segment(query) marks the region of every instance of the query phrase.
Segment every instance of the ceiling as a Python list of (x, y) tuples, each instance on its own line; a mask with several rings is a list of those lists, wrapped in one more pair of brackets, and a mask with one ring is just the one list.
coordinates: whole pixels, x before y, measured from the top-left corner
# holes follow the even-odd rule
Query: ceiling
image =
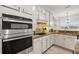
[(66, 16), (67, 11), (69, 15), (74, 15), (79, 13), (79, 5), (39, 5), (40, 7), (45, 9), (46, 10), (51, 11), (49, 12), (53, 13), (53, 15), (57, 17), (61, 17)]

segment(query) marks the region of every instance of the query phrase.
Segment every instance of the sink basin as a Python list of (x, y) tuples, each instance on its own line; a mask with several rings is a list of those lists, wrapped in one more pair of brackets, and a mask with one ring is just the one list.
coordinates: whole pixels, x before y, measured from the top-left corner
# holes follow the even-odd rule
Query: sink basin
[(36, 33), (36, 35), (45, 35), (47, 33)]

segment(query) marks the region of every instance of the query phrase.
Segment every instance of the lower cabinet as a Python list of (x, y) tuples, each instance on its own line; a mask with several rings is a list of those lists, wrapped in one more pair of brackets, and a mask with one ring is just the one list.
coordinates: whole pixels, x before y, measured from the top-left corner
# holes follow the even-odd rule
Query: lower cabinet
[[(53, 43), (54, 45), (54, 41), (51, 36), (53, 35), (46, 35), (48, 36), (44, 36), (33, 40), (33, 53), (36, 54), (40, 54), (47, 50)], [(50, 39), (50, 37), (51, 37), (51, 38)]]
[(64, 47), (69, 49), (74, 50), (75, 48), (75, 40), (78, 39), (74, 36), (65, 36), (64, 43)]
[(46, 49), (47, 44), (47, 41), (45, 37), (42, 37), (42, 54), (47, 48)]
[(50, 47), (50, 37), (48, 36), (45, 37), (47, 41), (47, 47), (46, 45), (47, 49)]
[(43, 52), (49, 48), (53, 43), (54, 45), (54, 40), (52, 35), (48, 35), (46, 36), (45, 36), (41, 38), (42, 40), (42, 52)]
[(52, 38), (50, 34), (48, 38), (49, 38), (49, 47), (51, 47), (52, 43)]
[(58, 42), (59, 46), (65, 47), (64, 46), (64, 35), (58, 35)]
[(50, 36), (51, 41), (51, 45), (55, 44), (54, 43), (54, 34), (51, 34), (51, 38)]
[(54, 37), (56, 46), (57, 45), (71, 50), (74, 50), (75, 46), (75, 40), (78, 38), (75, 36), (63, 35), (59, 34), (55, 34)]
[(36, 38), (38, 39), (33, 40), (33, 53), (36, 54), (41, 54), (42, 53), (41, 49), (42, 47), (41, 42), (41, 38)]
[(46, 50), (52, 45), (55, 44), (62, 47), (72, 50), (74, 50), (75, 46), (75, 40), (78, 38), (76, 36), (72, 36), (59, 34), (52, 34), (50, 35), (44, 36), (33, 40), (33, 53), (36, 54), (40, 54), (44, 52)]
[(61, 35), (57, 34), (56, 33), (54, 37), (55, 41), (56, 46), (57, 45), (62, 46), (64, 41), (63, 40)]

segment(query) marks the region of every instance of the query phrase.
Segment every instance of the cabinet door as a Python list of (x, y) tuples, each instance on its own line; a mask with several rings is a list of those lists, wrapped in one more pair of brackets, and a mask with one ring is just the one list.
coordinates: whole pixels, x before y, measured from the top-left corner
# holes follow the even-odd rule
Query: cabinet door
[(55, 44), (63, 47), (64, 45), (64, 40), (62, 35), (56, 34), (55, 37)]
[(34, 54), (41, 54), (41, 40), (42, 39), (38, 38), (34, 40), (33, 43)]
[(54, 38), (56, 46), (57, 45), (59, 45), (60, 39), (59, 41), (59, 36), (56, 34), (54, 34)]
[[(0, 8), (1, 8), (1, 12), (4, 13), (14, 15), (18, 15), (19, 12), (15, 10), (19, 10), (17, 8), (19, 7), (13, 6), (4, 6), (6, 7), (2, 6)], [(8, 7), (9, 7), (9, 8), (8, 9)]]
[(51, 35), (48, 35), (48, 43), (49, 43), (48, 47), (52, 46), (51, 45), (52, 39), (51, 40)]
[(49, 36), (46, 36), (47, 42), (47, 50), (50, 46), (50, 41)]
[(34, 9), (33, 12), (33, 27), (36, 27), (37, 26), (37, 22), (39, 18), (39, 14), (37, 9)]
[(52, 45), (52, 38), (50, 34), (49, 38), (50, 46)]
[(5, 6), (13, 9), (18, 10), (18, 6), (16, 5), (3, 5)]
[(19, 10), (27, 14), (31, 15), (32, 13), (32, 7), (34, 6), (30, 5), (21, 5), (19, 6), (21, 10)]
[(51, 43), (52, 46), (54, 43), (54, 36), (53, 33), (50, 37)]
[(64, 35), (59, 35), (59, 46), (65, 47), (64, 46)]
[(55, 44), (54, 35), (53, 33), (52, 36), (52, 44)]
[(71, 37), (73, 36), (66, 36), (65, 43), (65, 47), (69, 49), (74, 50), (75, 46), (75, 40), (76, 38)]
[(48, 26), (50, 26), (49, 17), (49, 12), (46, 12), (46, 18), (45, 22), (46, 22)]
[(47, 41), (45, 37), (42, 37), (42, 54), (46, 49), (46, 41)]

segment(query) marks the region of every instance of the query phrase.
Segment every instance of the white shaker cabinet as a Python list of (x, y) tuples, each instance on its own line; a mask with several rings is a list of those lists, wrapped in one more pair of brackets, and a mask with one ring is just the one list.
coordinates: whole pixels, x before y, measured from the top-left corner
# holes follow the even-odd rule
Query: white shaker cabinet
[(59, 46), (60, 46), (64, 47), (64, 35), (60, 35), (60, 33), (58, 39), (59, 37)]
[(48, 35), (43, 37), (42, 38), (42, 52), (43, 52), (49, 48), (53, 43), (54, 45), (54, 42), (53, 35)]
[(18, 6), (19, 7), (18, 5), (3, 5), (9, 8), (16, 9), (14, 10), (19, 10)]
[(53, 45), (52, 44), (52, 39), (51, 35), (48, 35), (49, 39), (48, 38), (49, 42), (49, 46)]
[(37, 8), (36, 10), (36, 7), (34, 7), (33, 13), (32, 17), (33, 15), (33, 27), (36, 27), (37, 26), (37, 22), (39, 18), (38, 14), (39, 15)]
[(7, 8), (10, 7), (14, 8), (12, 6), (8, 6), (4, 7), (5, 6), (0, 6), (1, 15), (3, 13), (7, 14), (16, 15), (18, 16), (19, 14), (19, 12), (15, 10), (18, 10), (16, 9)]
[(55, 43), (57, 46), (58, 40), (57, 39), (57, 35), (55, 33), (54, 36)]
[(16, 10), (22, 12), (23, 11), (27, 13), (28, 14), (32, 14), (32, 6), (30, 5), (3, 5), (11, 9)]
[[(3, 5), (5, 6), (0, 6), (0, 14), (4, 13), (7, 14), (18, 16), (29, 18), (33, 19), (32, 18), (32, 12), (30, 15), (28, 12), (25, 8), (25, 11), (27, 11), (27, 13), (22, 12), (20, 9), (22, 9), (22, 7), (15, 5), (9, 5), (11, 6), (7, 5)], [(32, 11), (32, 7), (30, 10)]]
[(61, 41), (60, 37), (58, 36), (60, 35), (55, 34), (54, 37), (55, 43), (56, 45), (60, 45)]
[(55, 34), (54, 37), (56, 46), (57, 45), (71, 50), (74, 50), (75, 46), (75, 40), (78, 38), (75, 36), (65, 35), (59, 34)]
[(75, 40), (78, 39), (74, 36), (65, 36), (65, 41), (64, 39), (65, 43), (64, 41), (64, 47), (69, 49), (74, 50), (75, 46)]
[(34, 6), (30, 5), (20, 5), (19, 8), (20, 6), (20, 10), (21, 12), (25, 12), (25, 13), (30, 15), (31, 13), (32, 15), (32, 7)]
[(47, 48), (46, 49), (47, 44), (46, 43), (47, 41), (45, 37), (45, 36), (41, 38), (42, 40), (42, 54)]
[(33, 53), (36, 54), (41, 54), (42, 53), (41, 50), (41, 45), (42, 47), (41, 42), (41, 38), (36, 38), (38, 39), (33, 40)]
[(46, 12), (46, 18), (45, 23), (46, 21), (48, 28), (50, 26), (49, 21), (49, 12)]
[(46, 35), (47, 43), (47, 50), (50, 46), (50, 39), (49, 34), (47, 37)]
[(74, 50), (75, 46), (75, 40), (78, 38), (75, 36), (66, 35), (58, 34), (53, 34), (45, 36), (44, 36), (33, 40), (33, 53), (36, 54), (40, 54), (47, 50), (51, 45), (55, 44), (62, 47), (72, 50)]
[(55, 44), (60, 46), (64, 47), (64, 42), (63, 35), (57, 34), (55, 34)]
[(54, 35), (52, 33), (50, 36), (50, 45), (53, 45), (54, 43)]

